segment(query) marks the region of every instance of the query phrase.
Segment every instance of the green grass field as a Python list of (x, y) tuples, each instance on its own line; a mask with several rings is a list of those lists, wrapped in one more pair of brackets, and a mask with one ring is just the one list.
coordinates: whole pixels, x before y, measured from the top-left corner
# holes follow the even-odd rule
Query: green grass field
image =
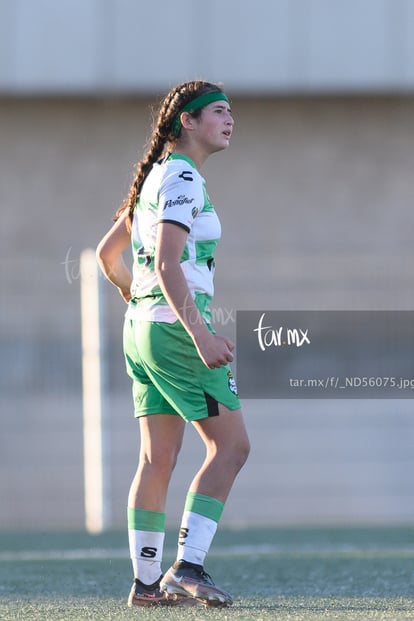
[[(127, 608), (126, 601), (132, 580), (125, 533), (110, 533), (96, 537), (81, 533), (50, 533), (24, 534), (0, 533), (0, 620), (30, 619), (34, 621), (99, 620), (162, 620), (309, 621), (330, 619), (354, 621), (414, 619), (414, 528), (290, 528), (218, 531), (206, 567), (218, 584), (232, 593), (235, 600), (233, 607), (225, 609), (206, 609), (202, 607), (149, 609)], [(175, 553), (175, 533), (167, 533), (165, 567), (172, 561)]]

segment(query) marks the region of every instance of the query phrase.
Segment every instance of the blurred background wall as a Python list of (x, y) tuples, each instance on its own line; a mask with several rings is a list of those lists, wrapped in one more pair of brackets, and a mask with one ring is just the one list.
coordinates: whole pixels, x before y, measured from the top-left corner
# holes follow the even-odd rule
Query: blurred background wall
[[(0, 0), (0, 257), (1, 273), (0, 346), (0, 528), (80, 528), (84, 526), (79, 260), (82, 249), (95, 246), (111, 224), (111, 216), (128, 189), (134, 165), (141, 156), (150, 130), (151, 108), (175, 83), (199, 77), (223, 83), (231, 98), (237, 126), (229, 150), (208, 160), (203, 171), (223, 225), (223, 239), (217, 258), (215, 305), (226, 319), (216, 328), (234, 338), (236, 310), (261, 309), (316, 310), (413, 310), (414, 43), (414, 4), (408, 0), (257, 0), (253, 5), (235, 0), (145, 2), (137, 0)], [(414, 423), (411, 400), (248, 400), (243, 404), (254, 450), (237, 483), (222, 520), (229, 524), (276, 523), (410, 523), (414, 515), (412, 484)], [(112, 526), (124, 526), (127, 489), (136, 463), (139, 438), (122, 357), (121, 336), (124, 305), (108, 284), (105, 291), (108, 374), (107, 378)], [(174, 525), (181, 513), (185, 490), (200, 460), (203, 449), (190, 428), (170, 492), (168, 522)]]

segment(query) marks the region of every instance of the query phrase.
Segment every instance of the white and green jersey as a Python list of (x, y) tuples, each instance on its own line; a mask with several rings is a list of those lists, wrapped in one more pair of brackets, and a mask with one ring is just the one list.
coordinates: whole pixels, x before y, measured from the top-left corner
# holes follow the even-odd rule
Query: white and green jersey
[(191, 159), (181, 154), (172, 154), (164, 160), (155, 164), (144, 182), (134, 214), (131, 233), (133, 256), (133, 281), (131, 287), (131, 300), (127, 313), (127, 318), (174, 323), (178, 318), (169, 306), (161, 290), (154, 268), (154, 262), (157, 228), (158, 222), (170, 222), (184, 228), (188, 234), (185, 247), (180, 262), (189, 287), (190, 293), (203, 317), (208, 322), (210, 318), (209, 303), (213, 297), (214, 251), (221, 234), (220, 222), (207, 194), (203, 177), (200, 175)]

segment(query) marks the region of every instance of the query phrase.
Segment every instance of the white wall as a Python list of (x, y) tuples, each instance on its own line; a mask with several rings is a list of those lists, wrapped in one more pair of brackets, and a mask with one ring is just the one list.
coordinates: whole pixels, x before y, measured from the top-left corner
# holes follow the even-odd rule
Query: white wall
[(172, 84), (197, 77), (224, 82), (229, 91), (236, 93), (334, 92), (401, 91), (412, 90), (414, 86), (414, 3), (410, 0), (257, 0), (253, 3), (236, 0), (160, 0), (156, 2), (140, 0), (0, 0), (0, 93), (9, 94), (41, 93), (87, 93), (111, 92), (140, 94), (169, 89)]

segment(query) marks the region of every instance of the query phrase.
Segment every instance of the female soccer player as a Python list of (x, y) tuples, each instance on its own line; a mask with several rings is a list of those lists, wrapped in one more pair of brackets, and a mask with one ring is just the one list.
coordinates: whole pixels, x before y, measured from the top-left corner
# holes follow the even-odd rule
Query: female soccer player
[[(128, 500), (128, 531), (134, 578), (128, 605), (146, 606), (200, 601), (208, 606), (226, 606), (232, 604), (232, 597), (216, 585), (204, 569), (204, 562), (234, 479), (248, 456), (249, 444), (230, 367), (234, 345), (230, 340), (215, 333), (211, 326), (209, 305), (213, 294), (214, 251), (221, 232), (219, 220), (208, 196), (200, 169), (209, 155), (228, 148), (234, 123), (228, 99), (219, 86), (202, 81), (192, 81), (178, 85), (165, 97), (154, 126), (149, 149), (137, 166), (136, 174), (127, 198), (118, 210), (115, 224), (98, 245), (97, 257), (104, 274), (117, 288), (128, 305), (124, 327), (124, 349), (127, 371), (132, 379), (135, 415), (139, 419), (141, 442), (138, 468), (131, 485)], [(165, 522), (165, 506), (169, 481), (181, 447), (186, 422), (191, 422), (204, 442), (207, 455), (189, 488), (179, 533), (177, 560), (163, 577), (161, 567)], [(133, 277), (123, 260), (122, 253), (132, 241)]]

